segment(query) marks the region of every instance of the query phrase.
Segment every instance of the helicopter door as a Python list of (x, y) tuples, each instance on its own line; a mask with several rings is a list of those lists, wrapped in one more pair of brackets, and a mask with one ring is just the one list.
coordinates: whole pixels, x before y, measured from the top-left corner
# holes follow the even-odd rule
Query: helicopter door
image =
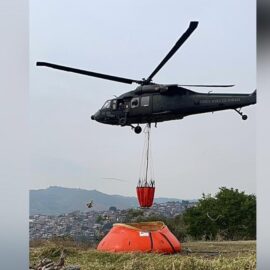
[(131, 99), (130, 104), (130, 110), (129, 115), (132, 116), (138, 116), (151, 114), (152, 110), (152, 101), (151, 96), (143, 96), (139, 97), (135, 97)]
[(141, 96), (140, 101), (140, 111), (142, 114), (146, 114), (147, 115), (152, 113), (152, 96)]

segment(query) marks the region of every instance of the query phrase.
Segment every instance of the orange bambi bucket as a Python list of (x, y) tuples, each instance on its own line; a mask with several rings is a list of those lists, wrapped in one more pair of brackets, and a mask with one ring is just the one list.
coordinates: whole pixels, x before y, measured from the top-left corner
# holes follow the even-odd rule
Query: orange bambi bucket
[(139, 202), (140, 207), (145, 208), (151, 207), (153, 203), (155, 191), (155, 187), (142, 187), (138, 186), (136, 189), (137, 193), (137, 197)]

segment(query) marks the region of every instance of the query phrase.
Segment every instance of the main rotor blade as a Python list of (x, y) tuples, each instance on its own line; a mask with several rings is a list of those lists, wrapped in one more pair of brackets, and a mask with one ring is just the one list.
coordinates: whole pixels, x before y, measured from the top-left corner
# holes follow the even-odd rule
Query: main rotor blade
[(115, 81), (128, 84), (137, 83), (141, 84), (142, 82), (143, 81), (129, 79), (127, 78), (119, 77), (105, 74), (89, 71), (78, 69), (60, 65), (44, 62), (37, 62), (36, 65), (39, 66), (44, 66), (64, 71), (76, 73), (89, 76), (95, 77), (108, 80)]
[(196, 87), (233, 87), (236, 85), (184, 85), (180, 84), (182, 85), (178, 85), (181, 86)]
[(198, 22), (196, 21), (192, 21), (189, 26), (185, 33), (182, 35), (170, 51), (161, 62), (147, 79), (146, 81), (148, 84), (157, 73), (166, 63), (175, 53), (183, 44), (189, 37), (192, 33), (197, 27), (198, 26)]

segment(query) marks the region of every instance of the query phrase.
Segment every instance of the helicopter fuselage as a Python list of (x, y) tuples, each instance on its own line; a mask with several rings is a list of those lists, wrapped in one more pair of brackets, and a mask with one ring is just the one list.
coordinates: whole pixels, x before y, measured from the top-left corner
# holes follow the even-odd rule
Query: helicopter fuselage
[(134, 90), (126, 93), (114, 99), (106, 101), (103, 107), (95, 114), (91, 116), (92, 119), (105, 124), (125, 126), (135, 124), (154, 123), (171, 120), (181, 119), (189, 115), (218, 111), (222, 110), (242, 108), (256, 103), (256, 90), (251, 94), (224, 94), (202, 93), (196, 92), (177, 85), (156, 85), (152, 85), (140, 86)]

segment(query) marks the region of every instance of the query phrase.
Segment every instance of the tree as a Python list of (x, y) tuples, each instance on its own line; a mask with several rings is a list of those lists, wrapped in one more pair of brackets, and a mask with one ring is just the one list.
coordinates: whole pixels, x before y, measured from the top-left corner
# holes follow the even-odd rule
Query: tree
[(117, 208), (115, 206), (111, 206), (109, 209), (109, 211), (113, 211), (113, 212), (117, 211)]
[(98, 217), (97, 215), (96, 222), (97, 223), (102, 224), (104, 220), (104, 219), (100, 214)]
[(248, 195), (243, 192), (240, 192), (236, 189), (229, 189), (222, 187), (217, 194), (213, 197), (210, 195), (203, 194), (202, 199), (200, 199), (197, 205), (189, 209), (187, 209), (183, 216), (185, 224), (187, 225), (187, 233), (197, 239), (215, 240), (219, 236), (227, 240), (250, 239), (256, 239), (256, 197), (253, 195)]
[(139, 209), (128, 209), (124, 222), (126, 223), (131, 222), (135, 222), (141, 217), (143, 217), (143, 210)]
[(175, 235), (177, 239), (181, 241), (181, 242), (186, 241), (187, 234), (186, 227), (186, 226), (183, 219), (183, 215), (181, 214), (179, 215), (178, 215), (173, 218), (168, 218), (164, 220), (165, 223), (173, 234)]

